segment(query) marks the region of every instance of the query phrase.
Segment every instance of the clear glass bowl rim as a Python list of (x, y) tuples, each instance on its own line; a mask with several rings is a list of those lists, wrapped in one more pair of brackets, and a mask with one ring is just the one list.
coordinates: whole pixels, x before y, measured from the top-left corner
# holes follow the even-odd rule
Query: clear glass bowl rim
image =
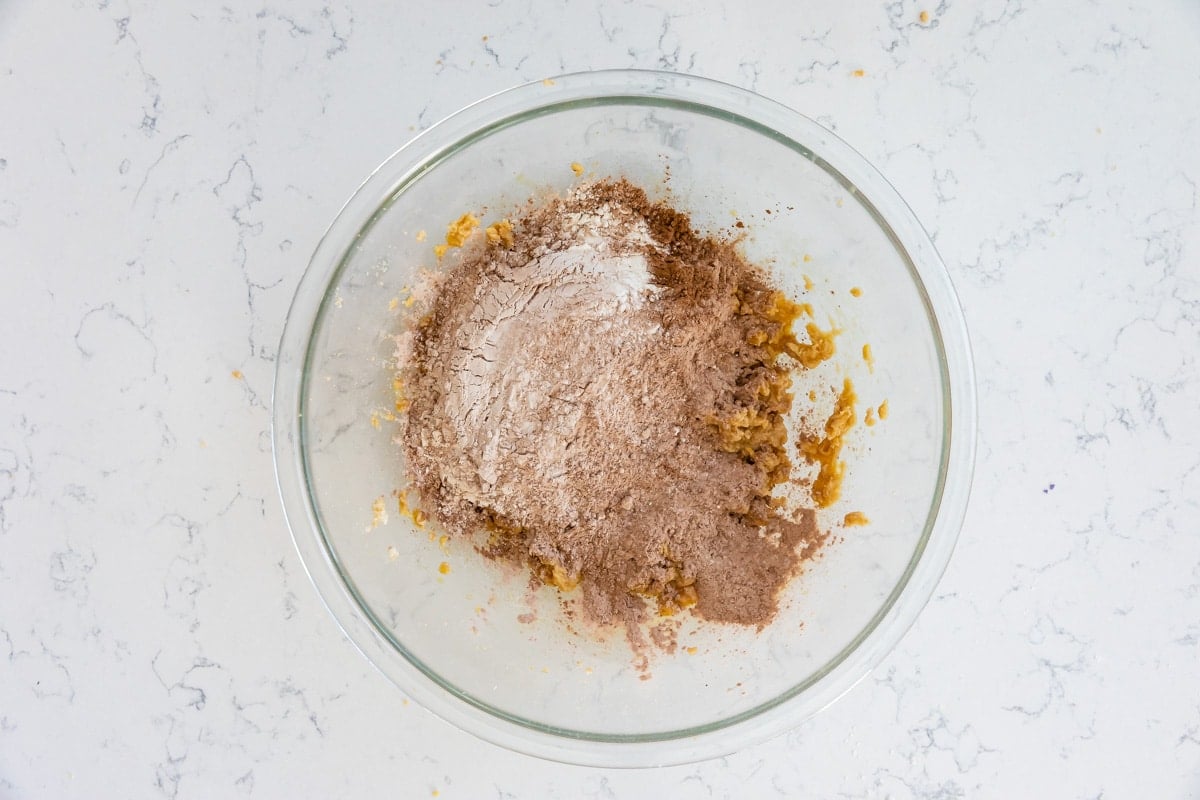
[[(343, 632), (374, 666), (421, 705), (468, 732), (512, 750), (559, 761), (596, 766), (633, 767), (683, 763), (724, 755), (788, 730), (832, 703), (871, 671), (892, 650), (929, 600), (949, 561), (965, 514), (974, 465), (976, 405), (973, 367), (965, 321), (947, 270), (914, 213), (884, 177), (850, 146), (816, 122), (787, 107), (736, 86), (685, 74), (638, 70), (605, 70), (565, 75), (512, 88), (475, 102), (427, 129), (391, 155), (363, 183), (338, 214), (318, 244), (289, 309), (280, 345), (272, 401), (272, 443), (277, 483), (292, 538), (308, 577)], [(316, 332), (351, 248), (402, 190), (452, 154), (503, 127), (568, 108), (605, 104), (631, 104), (681, 107), (736, 123), (782, 143), (831, 174), (867, 210), (896, 246), (922, 294), (940, 354), (945, 427), (938, 485), (922, 536), (902, 578), (866, 627), (827, 665), (769, 702), (729, 718), (688, 729), (628, 735), (604, 735), (547, 727), (494, 708), (449, 685), (409, 655), (375, 621), (330, 549), (308, 479), (303, 418), (307, 369)]]

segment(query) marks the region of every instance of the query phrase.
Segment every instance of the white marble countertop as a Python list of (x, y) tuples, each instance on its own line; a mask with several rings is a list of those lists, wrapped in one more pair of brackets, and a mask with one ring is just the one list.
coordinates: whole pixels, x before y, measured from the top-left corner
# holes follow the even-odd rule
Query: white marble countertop
[[(962, 0), (832, 3), (722, 3), (707, 15), (675, 3), (449, 2), (398, 13), (396, 2), (332, 0), (224, 6), (103, 0), (0, 4), (0, 798), (414, 797), (483, 798), (740, 797), (1200, 797), (1200, 211), (1200, 6), (1194, 2)], [(320, 233), (361, 179), (413, 133), (475, 98), (525, 80), (601, 66), (680, 69), (750, 87), (823, 121), (879, 166), (934, 234), (961, 295), (977, 356), (981, 426), (975, 487), (960, 544), (934, 599), (895, 652), (843, 700), (786, 736), (720, 761), (644, 772), (588, 770), (517, 756), (458, 731), (405, 699), (357, 654), (322, 607), (294, 554), (274, 488), (268, 429), (273, 360), (289, 299)]]

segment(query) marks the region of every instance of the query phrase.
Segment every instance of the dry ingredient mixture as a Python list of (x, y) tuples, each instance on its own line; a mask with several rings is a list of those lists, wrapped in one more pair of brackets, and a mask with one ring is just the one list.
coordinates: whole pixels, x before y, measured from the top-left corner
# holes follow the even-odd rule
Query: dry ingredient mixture
[[(576, 597), (586, 620), (623, 623), (637, 645), (639, 623), (689, 607), (705, 619), (763, 627), (776, 614), (778, 591), (825, 542), (813, 510), (838, 498), (841, 439), (854, 420), (854, 393), (847, 381), (832, 418), (795, 442), (800, 456), (820, 469), (809, 489), (812, 507), (788, 506), (773, 490), (793, 477), (784, 418), (792, 405), (792, 370), (812, 367), (833, 355), (833, 334), (809, 321), (802, 339), (793, 334), (793, 323), (812, 309), (792, 302), (770, 285), (766, 272), (743, 259), (734, 242), (698, 235), (687, 217), (624, 180), (601, 180), (524, 209), (518, 217), (496, 223), (472, 240), (439, 279), (423, 319), (399, 340), (396, 407), (403, 411), (399, 438), (423, 512), (451, 536), (480, 536), (478, 547), (486, 556), (531, 565), (535, 579)], [(451, 226), (446, 244), (462, 246), (479, 221), (467, 214)]]

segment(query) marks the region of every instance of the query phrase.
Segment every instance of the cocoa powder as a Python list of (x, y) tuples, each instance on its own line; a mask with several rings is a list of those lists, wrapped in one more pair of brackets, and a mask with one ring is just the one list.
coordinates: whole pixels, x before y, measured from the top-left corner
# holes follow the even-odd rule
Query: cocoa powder
[[(785, 303), (761, 268), (747, 262), (733, 242), (698, 234), (685, 214), (655, 201), (626, 180), (605, 180), (526, 208), (512, 222), (512, 237), (478, 237), (446, 271), (425, 314), (399, 354), (398, 380), (407, 406), (399, 437), (423, 510), (451, 536), (482, 536), (477, 547), (489, 557), (529, 564), (538, 580), (578, 593), (583, 617), (599, 623), (623, 622), (635, 645), (644, 641), (638, 627), (655, 611), (668, 615), (689, 607), (704, 619), (762, 627), (776, 614), (780, 589), (825, 542), (810, 508), (785, 509), (772, 490), (790, 477), (783, 417), (791, 406), (790, 364), (778, 345), (791, 337)], [(660, 646), (674, 648), (674, 637), (656, 636)]]

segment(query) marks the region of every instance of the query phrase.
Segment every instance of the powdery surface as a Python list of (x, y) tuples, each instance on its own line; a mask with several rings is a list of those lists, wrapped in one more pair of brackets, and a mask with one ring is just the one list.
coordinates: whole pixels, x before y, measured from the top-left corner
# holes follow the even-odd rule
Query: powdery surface
[[(527, 562), (542, 581), (580, 592), (584, 617), (599, 623), (623, 622), (636, 645), (642, 641), (638, 626), (656, 605), (667, 614), (689, 606), (706, 619), (761, 626), (775, 615), (779, 590), (824, 541), (810, 509), (783, 510), (770, 489), (791, 473), (783, 448), (783, 416), (791, 405), (788, 368), (769, 346), (785, 332), (771, 314), (778, 297), (762, 270), (746, 262), (731, 244), (695, 235), (686, 216), (648, 201), (643, 191), (624, 181), (601, 181), (529, 209), (514, 222), (515, 240), (511, 247), (480, 241), (446, 272), (428, 313), (405, 343), (399, 377), (407, 408), (400, 437), (423, 508), (453, 536), (490, 535), (480, 550), (491, 557)], [(729, 438), (748, 419), (750, 436)]]

